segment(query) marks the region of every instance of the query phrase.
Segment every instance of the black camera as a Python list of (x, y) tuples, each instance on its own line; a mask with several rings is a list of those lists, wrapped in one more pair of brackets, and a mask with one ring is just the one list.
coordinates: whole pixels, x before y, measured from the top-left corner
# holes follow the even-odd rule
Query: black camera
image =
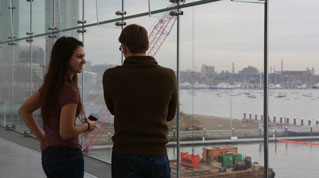
[(89, 117), (87, 118), (92, 121), (97, 121), (99, 118), (99, 116), (95, 114), (91, 113)]

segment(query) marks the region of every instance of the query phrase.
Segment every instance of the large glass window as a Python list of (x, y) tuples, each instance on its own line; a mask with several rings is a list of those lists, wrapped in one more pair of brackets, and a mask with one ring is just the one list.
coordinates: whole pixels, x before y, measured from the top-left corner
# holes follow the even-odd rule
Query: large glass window
[[(313, 149), (319, 132), (319, 120), (316, 108), (319, 97), (318, 46), (318, 36), (319, 30), (315, 23), (319, 18), (316, 8), (319, 2), (313, 0), (302, 3), (297, 0), (292, 0), (288, 3), (281, 0), (269, 2), (269, 23), (269, 116), (263, 116), (264, 82), (264, 4), (261, 0), (208, 2), (201, 0), (187, 0), (179, 4), (198, 3), (204, 4), (180, 9), (184, 12), (180, 19), (180, 29), (177, 31), (177, 18), (168, 11), (125, 20), (127, 25), (135, 23), (143, 26), (148, 30), (150, 41), (149, 55), (153, 55), (160, 65), (171, 68), (175, 71), (179, 68), (180, 88), (180, 153), (181, 162), (177, 163), (177, 119), (169, 123), (169, 133), (168, 154), (172, 164), (172, 174), (174, 178), (179, 164), (181, 176), (201, 174), (197, 171), (202, 168), (208, 172), (235, 169), (242, 169), (250, 163), (257, 168), (264, 165), (263, 120), (269, 119), (269, 167), (275, 171), (278, 177), (316, 177), (317, 171), (312, 170), (313, 166), (303, 166), (301, 171), (295, 166), (302, 161), (307, 165), (315, 165), (317, 152)], [(118, 11), (126, 11), (126, 16), (177, 6), (173, 1), (151, 0), (147, 1), (129, 0), (120, 1), (116, 0), (107, 1), (95, 0), (72, 0), (68, 1), (58, 0), (32, 1), (32, 10), (30, 1), (14, 0), (0, 0), (0, 126), (13, 126), (17, 132), (23, 132), (27, 129), (17, 112), (22, 103), (41, 86), (49, 63), (52, 46), (60, 36), (72, 36), (83, 41), (86, 54), (86, 62), (83, 73), (79, 75), (79, 83), (86, 116), (92, 113), (99, 115), (99, 127), (95, 132), (81, 135), (81, 142), (87, 154), (107, 162), (111, 161), (111, 155), (113, 128), (113, 118), (105, 106), (103, 94), (102, 77), (105, 70), (121, 64), (123, 60), (119, 47), (118, 37), (121, 31), (121, 24), (114, 22), (100, 25), (100, 22), (122, 17)], [(97, 23), (96, 25), (85, 28), (86, 32), (82, 34), (76, 29), (64, 31), (69, 28), (78, 28), (81, 24), (78, 20), (86, 20), (86, 24)], [(211, 154), (216, 147), (229, 149), (216, 156)], [(36, 36), (31, 44), (25, 40), (31, 30)], [(179, 64), (177, 64), (177, 34), (179, 38)], [(200, 168), (189, 169), (200, 159)], [(42, 126), (42, 120), (38, 110), (35, 115)], [(300, 144), (281, 143), (290, 140)]]

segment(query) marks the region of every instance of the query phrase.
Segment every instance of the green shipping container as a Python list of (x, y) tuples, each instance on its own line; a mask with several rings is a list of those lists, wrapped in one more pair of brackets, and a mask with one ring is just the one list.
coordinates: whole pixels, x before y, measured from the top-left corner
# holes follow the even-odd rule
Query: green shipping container
[(223, 155), (223, 167), (225, 167), (229, 168), (233, 167), (233, 155)]
[(240, 154), (237, 154), (233, 155), (234, 164), (236, 162), (242, 162), (242, 155)]

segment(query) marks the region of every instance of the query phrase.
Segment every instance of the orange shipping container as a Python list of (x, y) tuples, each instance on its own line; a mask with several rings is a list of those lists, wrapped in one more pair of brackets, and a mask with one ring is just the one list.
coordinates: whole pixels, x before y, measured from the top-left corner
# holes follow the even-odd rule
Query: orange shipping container
[(203, 148), (202, 157), (202, 161), (209, 162), (213, 160), (217, 160), (218, 155), (223, 155), (227, 153), (228, 152), (232, 152), (233, 154), (237, 154), (238, 152), (238, 148), (236, 147), (230, 146), (226, 146), (224, 147), (205, 147)]

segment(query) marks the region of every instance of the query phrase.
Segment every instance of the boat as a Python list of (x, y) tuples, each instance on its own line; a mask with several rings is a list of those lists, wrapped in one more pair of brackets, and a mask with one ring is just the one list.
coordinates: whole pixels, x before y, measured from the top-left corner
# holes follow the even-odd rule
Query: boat
[[(181, 152), (180, 169), (180, 177), (183, 178), (246, 178), (263, 178), (264, 174), (264, 167), (255, 162), (252, 162), (251, 157), (247, 156), (245, 157), (238, 153), (238, 148), (233, 146), (213, 147), (207, 146), (209, 147), (203, 147), (202, 156), (201, 160), (199, 154), (190, 155), (186, 152)], [(171, 170), (171, 176), (174, 177), (177, 175), (177, 160), (170, 160)], [(269, 174), (271, 178), (275, 178), (275, 173), (272, 168), (269, 168)]]
[(275, 97), (278, 98), (283, 98), (287, 96), (287, 93), (285, 92), (279, 92), (277, 96)]
[(256, 95), (252, 94), (248, 94), (247, 97), (250, 98), (257, 98)]
[(316, 84), (311, 88), (315, 89), (319, 89), (319, 83)]
[(312, 93), (307, 93), (309, 94), (304, 94), (301, 96), (308, 97), (312, 97)]
[(299, 89), (306, 89), (307, 87), (308, 86), (304, 84), (300, 84), (299, 86), (298, 84), (296, 88)]
[(269, 89), (280, 89), (283, 87), (279, 84), (269, 84)]

